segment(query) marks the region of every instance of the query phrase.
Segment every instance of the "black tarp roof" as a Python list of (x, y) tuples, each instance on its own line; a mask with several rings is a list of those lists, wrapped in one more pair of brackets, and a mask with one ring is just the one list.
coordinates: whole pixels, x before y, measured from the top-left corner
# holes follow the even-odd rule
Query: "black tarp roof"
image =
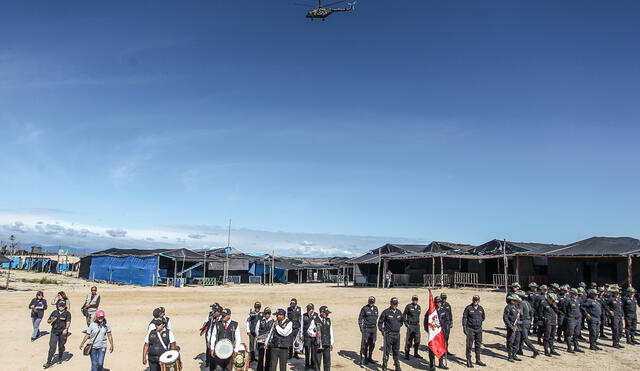
[(110, 248), (112, 249), (103, 250), (90, 254), (90, 256), (114, 256), (118, 257), (131, 256), (143, 257), (154, 256), (162, 256), (176, 260), (193, 261), (203, 261), (204, 257), (203, 255), (191, 250), (185, 248), (175, 249), (126, 249)]
[(547, 244), (539, 243), (524, 242), (502, 241), (495, 239), (475, 247), (467, 251), (468, 254), (480, 256), (489, 255), (503, 255), (503, 243), (506, 243), (506, 255), (521, 254), (541, 254), (562, 247), (562, 245)]
[(3, 255), (0, 254), (0, 263), (7, 263), (11, 262), (11, 260)]
[(619, 256), (640, 255), (640, 240), (628, 237), (594, 237), (563, 246), (545, 253), (546, 256)]

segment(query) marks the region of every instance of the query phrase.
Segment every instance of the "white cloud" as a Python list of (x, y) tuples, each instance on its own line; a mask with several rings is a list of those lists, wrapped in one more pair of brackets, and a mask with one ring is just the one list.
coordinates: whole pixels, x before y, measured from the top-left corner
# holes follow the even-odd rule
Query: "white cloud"
[(188, 234), (188, 237), (192, 239), (201, 239), (206, 237), (207, 236), (203, 234), (199, 234), (195, 233), (196, 234)]
[(109, 236), (114, 237), (126, 237), (127, 233), (127, 231), (120, 229), (108, 229), (105, 231)]

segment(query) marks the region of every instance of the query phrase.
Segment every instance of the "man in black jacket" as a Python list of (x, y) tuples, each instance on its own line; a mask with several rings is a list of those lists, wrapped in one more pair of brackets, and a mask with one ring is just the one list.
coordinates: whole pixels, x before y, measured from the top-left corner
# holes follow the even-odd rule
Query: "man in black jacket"
[(310, 303), (306, 306), (307, 312), (303, 316), (303, 328), (304, 342), (305, 364), (305, 370), (314, 367), (316, 354), (315, 349), (316, 339), (308, 334), (308, 330), (311, 324), (318, 316), (314, 309), (314, 304)]
[(47, 361), (43, 367), (47, 368), (51, 367), (54, 354), (57, 346), (58, 350), (58, 363), (61, 363), (64, 351), (68, 333), (71, 322), (71, 314), (66, 309), (66, 302), (62, 300), (59, 300), (56, 305), (57, 309), (52, 312), (47, 322), (52, 326), (50, 337)]
[(172, 332), (166, 328), (166, 323), (163, 319), (159, 318), (152, 321), (155, 329), (149, 332), (147, 335), (143, 349), (142, 361), (144, 366), (149, 362), (149, 371), (161, 371), (161, 367), (159, 361), (160, 356), (166, 351), (170, 349), (176, 349), (176, 341)]
[(333, 349), (334, 340), (333, 331), (331, 320), (328, 316), (331, 312), (326, 306), (321, 306), (319, 310), (321, 314), (312, 321), (307, 331), (310, 336), (316, 340), (316, 345), (315, 349), (316, 353), (315, 362), (315, 371), (320, 371), (320, 367), (322, 366), (324, 371), (330, 371), (331, 367), (331, 352)]
[[(302, 330), (302, 312), (301, 308), (297, 304), (297, 299), (293, 297), (290, 301), (290, 305), (287, 309), (287, 319), (291, 320), (293, 333), (292, 338), (295, 339)], [(299, 357), (296, 351), (294, 349), (292, 344), (289, 348), (288, 359), (294, 358), (298, 359)]]
[(487, 366), (480, 360), (480, 353), (482, 341), (482, 325), (485, 318), (485, 312), (482, 306), (479, 305), (480, 299), (479, 295), (474, 295), (472, 299), (472, 303), (465, 308), (462, 319), (462, 325), (463, 331), (466, 337), (466, 365), (469, 369), (474, 367), (471, 361), (471, 349), (475, 348), (475, 354), (476, 364), (480, 366)]
[(378, 321), (378, 328), (382, 333), (384, 341), (384, 350), (382, 370), (386, 371), (389, 355), (392, 355), (395, 367), (395, 371), (401, 371), (400, 363), (398, 358), (400, 343), (400, 330), (403, 324), (402, 312), (397, 308), (399, 303), (397, 298), (393, 297), (390, 302), (390, 307), (384, 310), (381, 314)]
[(364, 358), (364, 363), (374, 362), (372, 359), (372, 354), (375, 347), (377, 330), (376, 329), (376, 324), (379, 314), (377, 306), (375, 304), (375, 297), (371, 296), (368, 299), (368, 304), (362, 307), (358, 319), (358, 323), (361, 334), (361, 344), (359, 365), (362, 365)]
[(412, 302), (406, 305), (403, 314), (403, 321), (407, 328), (405, 340), (405, 359), (409, 360), (410, 354), (410, 350), (413, 344), (415, 358), (422, 359), (422, 358), (418, 353), (420, 342), (420, 322), (421, 308), (418, 302), (418, 296), (413, 294)]
[(555, 293), (549, 293), (545, 301), (542, 301), (539, 306), (538, 316), (543, 322), (543, 326), (544, 330), (543, 335), (545, 354), (546, 356), (559, 355), (554, 349), (553, 345), (556, 333), (556, 329), (558, 322), (558, 307), (557, 309), (558, 298)]

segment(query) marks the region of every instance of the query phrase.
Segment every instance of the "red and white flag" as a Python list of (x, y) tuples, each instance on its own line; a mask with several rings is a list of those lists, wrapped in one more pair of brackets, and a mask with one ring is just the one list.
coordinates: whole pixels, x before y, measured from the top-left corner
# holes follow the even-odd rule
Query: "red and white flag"
[(431, 290), (429, 290), (429, 307), (427, 312), (428, 320), (428, 329), (429, 327), (428, 336), (428, 347), (434, 354), (437, 358), (441, 358), (445, 353), (447, 349), (444, 335), (436, 308)]

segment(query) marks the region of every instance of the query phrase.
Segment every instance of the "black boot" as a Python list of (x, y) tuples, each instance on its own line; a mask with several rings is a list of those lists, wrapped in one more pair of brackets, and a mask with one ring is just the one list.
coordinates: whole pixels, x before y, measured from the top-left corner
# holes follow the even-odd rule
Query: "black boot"
[(512, 356), (513, 360), (516, 361), (521, 361), (521, 359), (516, 356), (518, 355), (514, 352)]
[(448, 368), (444, 363), (444, 362), (443, 358), (440, 358), (439, 361), (439, 365), (438, 367), (442, 369), (448, 369)]
[(514, 361), (512, 353), (513, 354), (509, 349), (508, 354), (508, 359), (507, 359), (508, 361), (513, 363)]
[(567, 344), (567, 352), (570, 353), (574, 353), (570, 344)]
[(409, 352), (409, 348), (407, 347), (405, 347), (405, 360), (409, 360), (410, 359)]
[(423, 359), (423, 357), (419, 355), (418, 350), (419, 352), (419, 345), (415, 345), (417, 346), (414, 346), (414, 358), (419, 359)]
[(475, 354), (476, 362), (477, 365), (485, 367), (487, 365), (481, 361), (480, 357), (480, 353), (478, 350)]
[(401, 371), (401, 368), (399, 360), (397, 358), (395, 359), (394, 360), (395, 371)]
[(533, 353), (532, 358), (535, 358), (541, 353), (535, 349), (533, 349)]
[(466, 364), (467, 368), (472, 368), (474, 367), (471, 361), (471, 356), (469, 355), (467, 355), (466, 360)]
[(545, 343), (544, 346), (544, 352), (545, 356), (550, 357), (551, 357), (551, 356), (548, 344)]

